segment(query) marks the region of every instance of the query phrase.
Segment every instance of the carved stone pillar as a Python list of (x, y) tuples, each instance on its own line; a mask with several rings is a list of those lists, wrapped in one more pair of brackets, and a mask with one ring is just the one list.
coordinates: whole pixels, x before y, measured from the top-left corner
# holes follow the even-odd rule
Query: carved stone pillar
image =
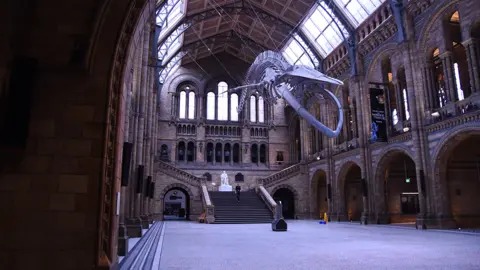
[(470, 80), (472, 89), (472, 93), (475, 93), (480, 91), (480, 78), (479, 59), (477, 44), (476, 40), (474, 39), (470, 39), (464, 42), (463, 42), (466, 52), (469, 70)]
[[(138, 153), (140, 146), (138, 142), (139, 128), (139, 112), (141, 104), (140, 94), (141, 96), (142, 50), (140, 46), (135, 52), (133, 72), (133, 81), (132, 112), (133, 120), (130, 128), (132, 131), (132, 135), (129, 139), (133, 144), (131, 162), (131, 172), (129, 180), (130, 184), (129, 191), (129, 215), (126, 220), (127, 226), (127, 233), (129, 237), (141, 237), (141, 224), (140, 215), (137, 209), (138, 204), (137, 199), (137, 195), (135, 189), (137, 180), (138, 158), (139, 154)], [(140, 36), (138, 43), (141, 44), (144, 38)]]
[[(417, 187), (420, 207), (420, 213), (418, 214), (416, 223), (418, 227), (425, 228), (425, 221), (427, 218), (427, 203), (425, 190), (422, 188), (427, 185), (422, 184), (424, 177), (424, 172), (425, 170), (422, 155), (423, 151), (421, 141), (422, 137), (420, 133), (422, 128), (421, 123), (421, 119), (419, 119), (417, 111), (419, 107), (417, 103), (418, 101), (416, 97), (415, 86), (415, 69), (417, 68), (415, 64), (415, 57), (410, 50), (409, 43), (405, 43), (403, 51), (404, 55), (405, 71), (407, 83), (407, 91), (408, 99), (410, 103), (411, 127), (413, 145), (415, 156), (414, 154), (414, 159), (416, 170)], [(447, 53), (444, 57), (447, 63), (451, 57)]]
[(453, 65), (453, 53), (449, 51), (447, 51), (440, 55), (444, 69), (446, 89), (447, 101), (447, 103), (454, 103), (456, 100), (456, 92), (455, 77)]
[(394, 84), (395, 90), (395, 95), (397, 107), (397, 115), (399, 123), (396, 125), (400, 125), (402, 128), (403, 126), (403, 122), (405, 118), (404, 100), (403, 97), (403, 90), (399, 82), (395, 82)]
[(357, 123), (356, 109), (354, 103), (353, 105), (353, 101), (351, 105), (350, 103), (350, 107), (351, 117), (352, 123), (350, 124), (351, 126), (353, 139), (357, 138), (358, 136)]
[[(128, 210), (127, 208), (128, 202), (128, 186), (124, 186), (122, 183), (120, 193), (120, 202), (116, 202), (120, 204), (118, 239), (118, 252), (117, 250), (119, 256), (125, 256), (128, 250), (128, 239), (127, 228), (125, 222)], [(125, 116), (124, 127), (124, 142), (128, 142), (129, 138), (130, 116), (130, 110), (131, 90), (129, 81), (125, 81), (122, 93), (125, 98), (123, 103)], [(124, 164), (121, 165), (124, 166)]]

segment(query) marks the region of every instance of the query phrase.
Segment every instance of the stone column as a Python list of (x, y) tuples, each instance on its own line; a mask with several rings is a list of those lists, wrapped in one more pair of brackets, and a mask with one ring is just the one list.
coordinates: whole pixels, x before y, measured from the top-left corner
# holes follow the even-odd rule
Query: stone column
[[(140, 95), (139, 125), (138, 128), (139, 129), (137, 139), (138, 140), (137, 163), (144, 166), (146, 165), (144, 158), (144, 154), (145, 148), (144, 142), (146, 131), (146, 123), (147, 103), (148, 96), (147, 92), (148, 84), (148, 63), (149, 55), (150, 33), (150, 25), (146, 24), (143, 31), (142, 52), (141, 72)], [(143, 201), (144, 196), (142, 190), (144, 189), (145, 181), (147, 175), (144, 174), (144, 178), (142, 179), (143, 185), (141, 186), (141, 190), (137, 192), (138, 212), (143, 222), (145, 218), (143, 214), (143, 210), (144, 206)], [(144, 173), (149, 173), (146, 169)]]
[(352, 139), (354, 139), (358, 137), (358, 131), (356, 127), (357, 125), (357, 114), (356, 116), (357, 111), (353, 103), (353, 101), (350, 105), (350, 110), (352, 118), (352, 121), (351, 126), (353, 137)]
[[(147, 91), (148, 95), (147, 106), (147, 123), (145, 140), (146, 144), (145, 151), (145, 161), (147, 176), (153, 178), (152, 159), (153, 161), (152, 140), (153, 123), (154, 111), (154, 101), (155, 103), (154, 94), (153, 84), (154, 76), (153, 72), (154, 72), (153, 68), (148, 68), (148, 76)], [(144, 214), (147, 224), (142, 225), (148, 228), (148, 224), (150, 224), (152, 220), (152, 216), (150, 210), (150, 199), (148, 191), (144, 199)], [(152, 65), (155, 60), (149, 57), (149, 63)], [(147, 191), (149, 190), (150, 186), (147, 186)], [(149, 183), (146, 184), (150, 185)]]
[(405, 119), (405, 113), (403, 97), (403, 90), (399, 82), (395, 82), (394, 85), (395, 89), (395, 93), (397, 108), (397, 116), (399, 121), (399, 125), (403, 127), (403, 122)]
[(477, 53), (478, 51), (476, 47), (477, 42), (473, 39), (469, 39), (469, 40), (463, 42), (463, 46), (465, 47), (468, 64), (469, 69), (469, 73), (472, 90), (472, 93), (476, 93), (476, 92), (480, 91), (480, 71), (478, 65), (478, 63), (479, 57)]
[(221, 164), (224, 165), (225, 161), (224, 156), (225, 158), (225, 146), (223, 142), (221, 145)]
[[(132, 151), (130, 175), (129, 184), (130, 182), (129, 193), (129, 216), (126, 221), (127, 225), (127, 233), (129, 237), (141, 237), (141, 223), (140, 216), (137, 210), (136, 186), (138, 169), (138, 154), (139, 146), (138, 142), (139, 124), (140, 97), (141, 91), (141, 75), (142, 71), (141, 67), (142, 53), (141, 47), (138, 47), (135, 53), (133, 68), (133, 85), (132, 108), (131, 106), (132, 114), (132, 121), (129, 129), (132, 130), (131, 136), (129, 139), (133, 144)], [(142, 44), (143, 39), (141, 35), (137, 44)]]
[(415, 58), (411, 49), (410, 48), (409, 43), (404, 43), (403, 46), (405, 69), (407, 84), (407, 93), (410, 104), (411, 126), (412, 137), (414, 152), (414, 159), (416, 170), (417, 188), (419, 196), (420, 213), (418, 214), (416, 223), (419, 228), (426, 228), (425, 225), (427, 217), (427, 207), (426, 194), (422, 187), (427, 185), (422, 185), (421, 181), (424, 175), (422, 175), (425, 170), (422, 156), (423, 150), (421, 143), (422, 134), (420, 134), (422, 129), (421, 123), (421, 119), (419, 119), (417, 111), (419, 107), (417, 101), (415, 87), (415, 73), (416, 65)]
[[(126, 217), (127, 213), (128, 197), (128, 186), (121, 185), (121, 189), (120, 192), (121, 196), (120, 201), (120, 209), (119, 221), (118, 238), (118, 256), (125, 256), (128, 250), (128, 239), (127, 230), (125, 222)], [(122, 91), (125, 98), (124, 103), (124, 113), (125, 117), (124, 132), (124, 142), (129, 142), (130, 110), (131, 90), (129, 86), (131, 85), (127, 78), (126, 82), (124, 82)], [(123, 162), (121, 166), (124, 166)], [(123, 175), (120, 176), (123, 178)]]
[[(359, 136), (358, 140), (360, 152), (360, 160), (361, 178), (365, 179), (367, 187), (371, 185), (368, 184), (371, 182), (368, 178), (368, 170), (366, 164), (368, 164), (367, 160), (366, 145), (367, 141), (367, 137), (363, 131), (359, 131)], [(367, 225), (370, 218), (369, 207), (368, 193), (371, 193), (370, 188), (366, 188), (368, 192), (363, 192), (362, 201), (363, 199), (363, 209), (361, 219), (361, 223)], [(361, 94), (366, 92), (362, 91), (363, 77), (359, 76), (351, 78), (353, 89), (351, 89), (354, 94), (356, 100), (361, 102), (362, 98)], [(356, 111), (356, 115), (358, 126), (360, 127), (365, 125), (362, 115), (368, 113), (365, 111), (363, 106), (359, 106)], [(343, 213), (343, 218), (346, 218), (346, 212)], [(346, 206), (343, 206), (344, 212)]]
[(257, 144), (257, 167), (260, 163), (260, 144)]
[(422, 68), (422, 72), (424, 85), (425, 94), (426, 102), (426, 108), (430, 115), (434, 108), (434, 94), (436, 90), (435, 89), (434, 81), (432, 79), (432, 72), (433, 66), (434, 64), (430, 61), (428, 62), (427, 62), (426, 66)]
[(449, 51), (447, 51), (440, 55), (444, 69), (445, 77), (446, 91), (447, 99), (447, 103), (454, 103), (456, 100), (456, 96), (455, 89), (456, 91), (455, 78), (453, 64), (453, 53)]

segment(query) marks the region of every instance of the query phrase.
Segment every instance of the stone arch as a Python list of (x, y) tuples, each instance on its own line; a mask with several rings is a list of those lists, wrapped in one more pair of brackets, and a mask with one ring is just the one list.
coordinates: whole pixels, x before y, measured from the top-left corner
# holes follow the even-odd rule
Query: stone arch
[[(361, 169), (360, 162), (359, 162), (352, 157), (342, 161), (339, 168), (340, 168), (338, 172), (335, 190), (336, 198), (336, 205), (337, 216), (339, 220), (343, 220), (343, 215), (349, 215), (347, 217), (352, 220), (355, 219), (355, 220), (360, 218), (358, 215), (358, 211), (363, 211), (363, 198), (361, 195), (350, 200), (348, 194), (352, 190), (351, 187), (347, 186), (348, 183), (346, 178), (353, 168), (356, 167), (360, 168), (360, 175), (361, 173)], [(349, 204), (353, 201), (361, 201), (362, 205), (361, 204), (362, 209), (357, 209), (357, 211), (353, 211), (356, 213), (349, 213), (348, 208)], [(359, 203), (352, 203), (356, 206)]]
[(374, 199), (377, 218), (377, 223), (389, 223), (387, 215), (388, 211), (386, 203), (385, 192), (385, 179), (381, 178), (384, 177), (388, 166), (394, 157), (400, 154), (406, 155), (410, 159), (412, 160), (416, 168), (417, 164), (413, 154), (411, 150), (404, 145), (396, 144), (386, 147), (378, 156), (378, 160), (377, 160), (373, 178), (375, 180), (370, 184), (373, 188), (374, 192), (373, 197)]
[(168, 185), (162, 190), (161, 197), (160, 199), (163, 199), (165, 195), (168, 191), (172, 189), (177, 188), (185, 190), (188, 194), (190, 198), (191, 201), (193, 201), (194, 197), (194, 195), (190, 188), (184, 184), (180, 183), (173, 183)]
[[(102, 168), (100, 192), (97, 207), (102, 210), (110, 203), (105, 199), (107, 193), (113, 194), (119, 191), (114, 179), (120, 179), (117, 168), (122, 165), (117, 156), (121, 154), (123, 140), (118, 140), (122, 126), (117, 123), (116, 119), (123, 119), (124, 107), (121, 96), (123, 92), (123, 82), (130, 77), (134, 61), (132, 56), (140, 37), (156, 7), (154, 0), (142, 1), (136, 5), (131, 5), (130, 1), (116, 1), (113, 7), (113, 3), (105, 4), (94, 19), (91, 40), (83, 63), (84, 67), (95, 81), (91, 83), (91, 89), (98, 87), (98, 91), (105, 93), (99, 95), (103, 104), (107, 104), (105, 115), (105, 129), (103, 145), (106, 160), (103, 164)], [(109, 261), (114, 261), (116, 254), (112, 253), (117, 249), (110, 246), (113, 242), (110, 237), (117, 234), (118, 228), (109, 225), (96, 228), (100, 237), (107, 237), (108, 241), (99, 241), (96, 250), (96, 254), (105, 254)], [(98, 211), (99, 219), (112, 218), (114, 214), (113, 210), (109, 212)], [(95, 266), (99, 266), (101, 261), (107, 261), (107, 258), (95, 257)], [(113, 145), (113, 152), (107, 149)], [(108, 54), (114, 57), (104, 57)], [(113, 167), (107, 164), (114, 164)]]
[[(162, 204), (161, 209), (164, 210), (165, 199), (165, 195), (171, 190), (173, 189), (177, 189), (183, 192), (185, 192), (188, 197), (188, 199), (186, 207), (186, 219), (188, 220), (191, 213), (191, 208), (194, 204), (194, 195), (190, 188), (187, 186), (181, 183), (173, 183), (171, 184), (166, 186), (162, 191), (160, 200)], [(162, 210), (162, 217), (164, 213)]]
[(450, 130), (443, 135), (441, 140), (440, 140), (432, 154), (432, 157), (435, 165), (434, 168), (440, 163), (438, 163), (442, 157), (460, 143), (461, 140), (468, 136), (480, 134), (480, 121), (478, 120), (476, 121), (468, 122), (454, 129)]
[(288, 190), (293, 196), (293, 202), (291, 198), (285, 197), (279, 194), (284, 201), (283, 212), (283, 216), (286, 218), (296, 219), (299, 212), (300, 213), (301, 212), (299, 206), (299, 195), (297, 191), (291, 186), (287, 184), (281, 184), (272, 189), (271, 195), (275, 200), (275, 195), (279, 190), (281, 194), (284, 190)]
[(448, 194), (448, 185), (446, 177), (448, 161), (448, 158), (459, 144), (472, 135), (480, 135), (480, 121), (476, 120), (462, 125), (461, 126), (447, 132), (446, 133), (439, 142), (431, 155), (433, 162), (431, 170), (432, 174), (435, 212), (440, 219), (447, 218), (450, 214), (450, 200), (443, 197), (442, 194)]
[(361, 168), (359, 160), (353, 157), (349, 157), (341, 162), (339, 166), (340, 169), (339, 170), (337, 176), (337, 183), (341, 184), (340, 185), (340, 187), (344, 185), (345, 184), (344, 180), (345, 180), (346, 175), (351, 168), (356, 165), (357, 166)]
[(272, 190), (271, 194), (273, 197), (273, 194), (277, 191), (282, 188), (288, 189), (293, 193), (295, 201), (298, 201), (299, 197), (299, 195), (295, 188), (294, 189), (291, 185), (285, 184), (281, 184), (277, 186), (275, 186)]
[(372, 53), (373, 57), (372, 57), (370, 62), (368, 64), (367, 60), (365, 63), (367, 66), (367, 74), (366, 78), (370, 80), (377, 63), (386, 55), (392, 54), (392, 52), (396, 52), (398, 49), (398, 43), (396, 42), (390, 42), (384, 44), (379, 47)]
[[(419, 51), (422, 55), (427, 55), (429, 49), (433, 46), (435, 47), (435, 44), (429, 44), (429, 35), (432, 31), (431, 30), (433, 26), (437, 23), (438, 19), (446, 16), (445, 12), (453, 8), (451, 7), (458, 4), (459, 0), (451, 0), (450, 2), (446, 2), (442, 5), (438, 5), (437, 9), (433, 11), (429, 17), (424, 20), (429, 23), (423, 26), (420, 31), (419, 36), (417, 43), (417, 47)], [(444, 49), (444, 45), (442, 43), (441, 50)], [(438, 43), (437, 46), (438, 48)]]
[[(327, 174), (327, 170), (319, 168), (319, 169), (314, 170), (310, 179), (310, 206), (311, 218), (316, 219), (322, 218), (324, 213), (328, 213), (328, 216), (330, 216), (329, 198), (328, 193), (329, 195), (328, 189), (329, 183)], [(330, 193), (331, 195), (331, 188)]]
[(195, 87), (199, 94), (203, 94), (203, 84), (200, 79), (197, 78), (195, 73), (182, 71), (184, 72), (179, 73), (181, 74), (173, 75), (171, 79), (168, 79), (168, 82), (164, 84), (163, 88), (164, 87), (167, 89), (171, 89), (176, 92), (178, 88), (182, 85), (188, 83), (192, 84)]

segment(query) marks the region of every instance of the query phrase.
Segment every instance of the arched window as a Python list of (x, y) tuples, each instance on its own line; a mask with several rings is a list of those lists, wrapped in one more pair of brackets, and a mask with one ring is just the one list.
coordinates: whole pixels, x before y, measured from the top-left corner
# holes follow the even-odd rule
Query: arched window
[(409, 120), (410, 116), (408, 102), (408, 98), (406, 89), (403, 89), (403, 97), (405, 112), (405, 119), (408, 120)]
[(398, 121), (398, 116), (397, 109), (393, 109), (392, 113), (393, 123), (395, 125), (397, 124), (399, 120)]
[(267, 154), (266, 151), (266, 147), (263, 143), (260, 147), (260, 157), (259, 159), (260, 163), (266, 163), (266, 158)]
[(181, 91), (180, 93), (179, 108), (179, 118), (181, 119), (185, 119), (186, 117), (186, 93), (185, 91)]
[(213, 163), (214, 157), (214, 148), (213, 143), (208, 143), (206, 149), (206, 158), (207, 162), (212, 163)]
[(258, 146), (255, 144), (254, 143), (251, 147), (251, 162), (254, 163), (258, 163)]
[(263, 97), (259, 97), (258, 102), (258, 118), (260, 123), (264, 123), (265, 121), (265, 120), (264, 113), (265, 115), (264, 106), (264, 101)]
[(207, 120), (214, 120), (215, 118), (215, 95), (213, 92), (209, 92), (207, 95)]
[(217, 113), (218, 117), (217, 120), (225, 121), (228, 120), (228, 95), (227, 91), (228, 89), (228, 85), (227, 83), (222, 81), (218, 83), (218, 109)]
[(188, 102), (188, 119), (194, 119), (195, 117), (195, 104), (196, 100), (194, 91), (189, 93)]
[(187, 161), (190, 162), (194, 161), (195, 159), (195, 146), (193, 142), (189, 142), (187, 145)]
[(230, 120), (233, 121), (238, 121), (238, 114), (237, 110), (238, 104), (238, 95), (234, 93), (230, 97)]
[(206, 181), (212, 181), (212, 177), (210, 173), (206, 172), (208, 173), (205, 173), (202, 175), (206, 177)]
[(256, 122), (256, 98), (255, 96), (251, 96), (250, 101), (250, 121), (252, 122)]
[(183, 142), (179, 142), (177, 149), (178, 148), (177, 152), (178, 153), (177, 157), (178, 155), (178, 161), (185, 161), (185, 143)]
[(220, 163), (222, 162), (222, 145), (221, 143), (217, 143), (215, 147), (215, 162)]
[(233, 150), (233, 162), (235, 163), (239, 163), (240, 159), (240, 147), (238, 143), (236, 143), (235, 145), (234, 143)]
[(457, 96), (459, 101), (463, 100), (465, 98), (464, 96), (464, 92), (461, 85), (461, 80), (460, 76), (459, 67), (458, 63), (454, 63), (454, 70), (455, 80), (457, 92)]

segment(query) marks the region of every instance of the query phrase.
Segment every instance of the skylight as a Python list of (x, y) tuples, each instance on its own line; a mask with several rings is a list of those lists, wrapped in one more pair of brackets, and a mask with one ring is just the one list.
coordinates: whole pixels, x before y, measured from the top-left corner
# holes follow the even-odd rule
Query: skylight
[(167, 32), (179, 22), (185, 15), (185, 0), (168, 0), (162, 7), (162, 8), (157, 11), (156, 24), (161, 27), (161, 31), (158, 39), (162, 39), (166, 32)]
[(162, 44), (157, 45), (159, 65), (163, 66), (163, 69), (160, 69), (159, 79), (160, 83), (164, 83), (168, 75), (176, 70), (181, 64), (181, 60), (184, 54), (185, 53), (179, 51), (183, 43), (183, 34), (185, 29), (184, 25), (180, 25), (167, 37), (165, 37), (166, 33), (170, 32), (175, 25), (178, 25), (179, 21), (185, 16), (185, 0), (167, 0), (156, 13), (156, 23), (160, 30), (158, 40), (164, 40)]
[(322, 57), (326, 57), (331, 52), (349, 36), (345, 26), (335, 17), (333, 12), (324, 1), (316, 5), (312, 13), (305, 21), (301, 27), (301, 30), (306, 34), (310, 41), (317, 49), (320, 53)]
[(169, 74), (173, 73), (174, 72), (180, 67), (181, 63), (181, 59), (183, 58), (184, 54), (183, 52), (179, 52), (169, 61), (168, 62), (164, 69), (163, 68), (160, 72), (159, 78), (159, 82), (163, 84), (166, 80)]
[(298, 34), (294, 34), (294, 35), (283, 49), (282, 53), (285, 58), (290, 64), (295, 65), (303, 65), (308, 66), (314, 68), (318, 67), (319, 63), (318, 59), (315, 56), (308, 47)]
[(184, 30), (179, 27), (168, 37), (167, 38), (158, 50), (158, 58), (161, 62), (162, 65), (165, 65), (170, 59), (177, 51), (182, 46), (183, 42), (183, 34)]
[(334, 0), (341, 9), (345, 14), (352, 24), (356, 27), (360, 25), (363, 21), (379, 7), (386, 0)]

